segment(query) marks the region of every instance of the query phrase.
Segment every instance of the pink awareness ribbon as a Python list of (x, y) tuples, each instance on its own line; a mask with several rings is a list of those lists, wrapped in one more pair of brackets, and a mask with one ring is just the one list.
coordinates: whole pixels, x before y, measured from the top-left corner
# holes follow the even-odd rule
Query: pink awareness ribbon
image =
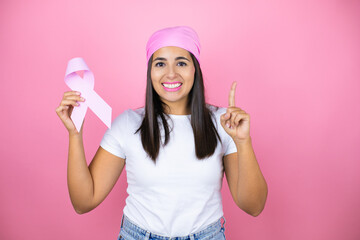
[[(94, 76), (88, 67), (85, 62), (81, 57), (77, 57), (69, 60), (66, 71), (65, 76), (65, 83), (74, 91), (80, 92), (82, 97), (85, 98), (85, 102), (79, 102), (80, 105), (74, 108), (71, 115), (71, 118), (77, 130), (80, 132), (83, 121), (88, 107), (101, 119), (108, 128), (111, 128), (111, 119), (112, 109), (94, 90)], [(85, 71), (82, 79), (75, 71)]]

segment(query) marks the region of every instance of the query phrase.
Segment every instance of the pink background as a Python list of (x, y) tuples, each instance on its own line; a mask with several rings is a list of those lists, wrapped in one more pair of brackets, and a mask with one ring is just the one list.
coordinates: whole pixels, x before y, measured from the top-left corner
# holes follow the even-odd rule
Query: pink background
[[(95, 75), (95, 89), (113, 109), (113, 119), (127, 108), (136, 108), (144, 104), (146, 71), (145, 44), (152, 32), (164, 27), (188, 24), (198, 32), (202, 46), (201, 58), (208, 102), (226, 107), (228, 94), (232, 81), (237, 80), (236, 104), (251, 115), (251, 134), (256, 156), (269, 187), (267, 203), (263, 213), (255, 218), (238, 209), (232, 200), (225, 178), (222, 192), (223, 197), (227, 239), (284, 239), (301, 240), (305, 239), (348, 240), (360, 239), (359, 221), (360, 205), (360, 126), (360, 80), (360, 1), (221, 1), (52, 1), (8, 1), (0, 1), (0, 77), (1, 81), (0, 188), (0, 239), (116, 239), (126, 196), (126, 173), (122, 175), (112, 191), (102, 204), (90, 213), (78, 216), (72, 207), (68, 193), (66, 180), (68, 141), (67, 131), (55, 112), (64, 92), (69, 90), (63, 81), (67, 62), (74, 57), (82, 56)], [(89, 164), (107, 127), (89, 110), (84, 125), (84, 145)]]

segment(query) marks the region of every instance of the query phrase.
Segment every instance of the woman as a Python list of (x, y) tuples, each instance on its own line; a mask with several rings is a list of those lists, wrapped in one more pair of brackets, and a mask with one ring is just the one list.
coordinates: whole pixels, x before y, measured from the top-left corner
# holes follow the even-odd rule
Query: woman
[(203, 79), (199, 63), (200, 45), (196, 32), (188, 27), (180, 26), (158, 30), (152, 35), (147, 44), (148, 69), (145, 107), (126, 110), (115, 119), (111, 128), (107, 130), (93, 159), (88, 168), (85, 159), (82, 137), (82, 128), (78, 133), (70, 118), (71, 110), (84, 100), (79, 93), (72, 91), (65, 93), (57, 112), (69, 132), (68, 185), (70, 197), (75, 210), (80, 214), (90, 211), (100, 204), (110, 192), (126, 164), (128, 191), (118, 239), (134, 240), (151, 239), (225, 239), (221, 191), (223, 173), (225, 172), (233, 199), (237, 206), (252, 216), (257, 216), (263, 210), (267, 195), (267, 185), (258, 165), (251, 143), (249, 116), (245, 111), (235, 106), (235, 81), (230, 89), (228, 108), (221, 108), (205, 103)]

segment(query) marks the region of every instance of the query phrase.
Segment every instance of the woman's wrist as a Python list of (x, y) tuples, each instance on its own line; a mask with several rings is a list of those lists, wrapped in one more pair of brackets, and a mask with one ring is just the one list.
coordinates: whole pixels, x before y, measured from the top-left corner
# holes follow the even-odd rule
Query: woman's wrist
[(69, 132), (69, 138), (75, 138), (82, 137), (82, 130), (80, 133), (75, 130), (75, 132)]

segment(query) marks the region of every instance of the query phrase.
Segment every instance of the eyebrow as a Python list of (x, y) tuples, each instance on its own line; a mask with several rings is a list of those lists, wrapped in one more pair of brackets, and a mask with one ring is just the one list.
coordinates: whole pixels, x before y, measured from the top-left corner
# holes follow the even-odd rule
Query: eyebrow
[[(154, 62), (159, 60), (160, 62), (160, 60), (165, 61), (167, 61), (167, 59), (162, 57), (157, 57), (154, 61), (153, 59)], [(175, 59), (176, 60), (180, 60), (181, 59), (186, 60), (190, 62), (191, 61), (186, 58), (182, 56), (180, 56)]]

